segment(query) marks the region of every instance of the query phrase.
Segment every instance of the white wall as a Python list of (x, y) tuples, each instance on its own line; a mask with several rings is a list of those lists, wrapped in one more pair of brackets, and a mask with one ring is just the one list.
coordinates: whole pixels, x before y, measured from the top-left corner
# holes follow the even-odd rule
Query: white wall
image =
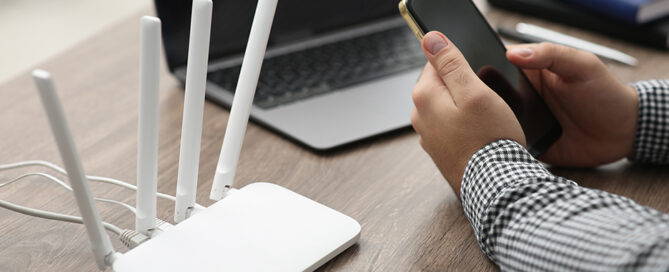
[(149, 8), (152, 4), (152, 0), (0, 0), (0, 84), (22, 72), (79, 43), (102, 30), (115, 24), (144, 9)]

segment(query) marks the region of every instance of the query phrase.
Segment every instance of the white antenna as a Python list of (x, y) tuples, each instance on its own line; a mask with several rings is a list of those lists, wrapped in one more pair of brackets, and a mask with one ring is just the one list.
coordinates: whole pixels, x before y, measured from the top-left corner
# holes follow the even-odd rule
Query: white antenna
[(112, 259), (115, 252), (111, 245), (110, 238), (104, 231), (101, 218), (94, 204), (92, 194), (88, 185), (88, 181), (84, 173), (79, 156), (70, 131), (60, 102), (56, 94), (54, 85), (48, 72), (41, 70), (35, 70), (32, 74), (34, 80), (37, 87), (55, 139), (73, 190), (77, 205), (79, 209), (90, 240), (93, 252), (99, 269), (104, 270), (106, 266), (111, 265)]
[(178, 223), (189, 217), (195, 203), (197, 184), (204, 104), (210, 35), (212, 11), (212, 0), (193, 0), (190, 32), (184, 107), (181, 140), (174, 220)]
[(252, 25), (251, 32), (244, 57), (238, 82), (236, 89), (217, 167), (210, 195), (210, 199), (219, 200), (223, 198), (233, 183), (236, 170), (253, 100), (263, 61), (277, 4), (277, 0), (259, 0)]
[(159, 91), (160, 39), (161, 23), (160, 19), (150, 16), (143, 16), (141, 20), (140, 43), (141, 47), (140, 56), (140, 88), (139, 109), (138, 142), (137, 181), (136, 220), (136, 231), (151, 237), (151, 232), (155, 227), (157, 192), (158, 126), (159, 119), (158, 96)]

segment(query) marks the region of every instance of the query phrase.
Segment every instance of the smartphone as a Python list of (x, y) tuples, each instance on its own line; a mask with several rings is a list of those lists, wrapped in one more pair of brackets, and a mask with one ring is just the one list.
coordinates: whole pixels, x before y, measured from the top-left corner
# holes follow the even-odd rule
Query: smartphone
[(562, 134), (562, 128), (552, 113), (538, 94), (523, 72), (506, 58), (506, 48), (475, 5), (471, 0), (401, 0), (399, 4), (400, 12), (418, 39), (422, 41), (424, 34), (433, 31), (439, 31), (448, 37), (461, 51), (473, 70), (483, 82), (503, 98), (513, 111), (520, 123), (525, 134), (528, 150), (535, 158), (545, 152)]

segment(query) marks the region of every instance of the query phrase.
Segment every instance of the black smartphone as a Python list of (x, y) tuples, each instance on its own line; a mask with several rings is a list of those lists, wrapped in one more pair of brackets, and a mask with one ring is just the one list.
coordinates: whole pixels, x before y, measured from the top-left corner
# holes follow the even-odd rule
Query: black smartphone
[(547, 150), (562, 134), (561, 126), (529, 81), (523, 72), (506, 58), (506, 48), (475, 5), (471, 0), (401, 0), (399, 4), (400, 12), (418, 39), (422, 40), (423, 35), (431, 31), (438, 31), (443, 33), (458, 47), (480, 79), (505, 100), (518, 119), (526, 136), (527, 148), (533, 156), (537, 157)]

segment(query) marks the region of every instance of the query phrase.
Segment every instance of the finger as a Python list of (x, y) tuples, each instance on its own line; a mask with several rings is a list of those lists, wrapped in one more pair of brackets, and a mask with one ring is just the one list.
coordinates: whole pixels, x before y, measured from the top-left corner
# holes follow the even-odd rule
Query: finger
[(434, 90), (440, 91), (440, 94), (446, 93), (449, 104), (454, 106), (455, 104), (454, 100), (453, 95), (450, 89), (446, 88), (438, 72), (431, 63), (427, 62), (424, 72), (425, 76), (425, 81), (428, 81), (434, 84), (435, 87)]
[(427, 150), (424, 140), (422, 136), (419, 136), (419, 144), (424, 151), (425, 149), (426, 153), (428, 149)]
[(415, 107), (412, 111), (411, 116), (411, 123), (413, 128), (416, 133), (420, 135), (421, 133), (420, 124), (420, 120), (418, 112), (416, 108)]
[(446, 87), (450, 92), (456, 104), (466, 96), (467, 92), (473, 84), (479, 80), (475, 73), (473, 72), (465, 58), (455, 45), (442, 34), (435, 31), (426, 34), (423, 39), (423, 51), (429, 62), (436, 71)]
[(590, 53), (564, 46), (548, 43), (543, 43), (539, 44), (528, 44), (509, 46), (506, 54), (509, 61), (523, 69), (546, 69), (566, 79), (583, 79), (585, 72), (591, 70), (601, 62), (596, 56)]
[(437, 72), (430, 63), (427, 63), (412, 92), (412, 97), (414, 104), (419, 111), (423, 112), (432, 110), (435, 107), (448, 107), (455, 106), (452, 95), (443, 83)]
[(542, 93), (543, 90), (542, 85), (543, 85), (542, 78), (542, 70), (534, 69), (524, 69), (522, 70), (526, 77), (530, 82), (534, 88), (539, 94), (540, 96), (544, 95)]

